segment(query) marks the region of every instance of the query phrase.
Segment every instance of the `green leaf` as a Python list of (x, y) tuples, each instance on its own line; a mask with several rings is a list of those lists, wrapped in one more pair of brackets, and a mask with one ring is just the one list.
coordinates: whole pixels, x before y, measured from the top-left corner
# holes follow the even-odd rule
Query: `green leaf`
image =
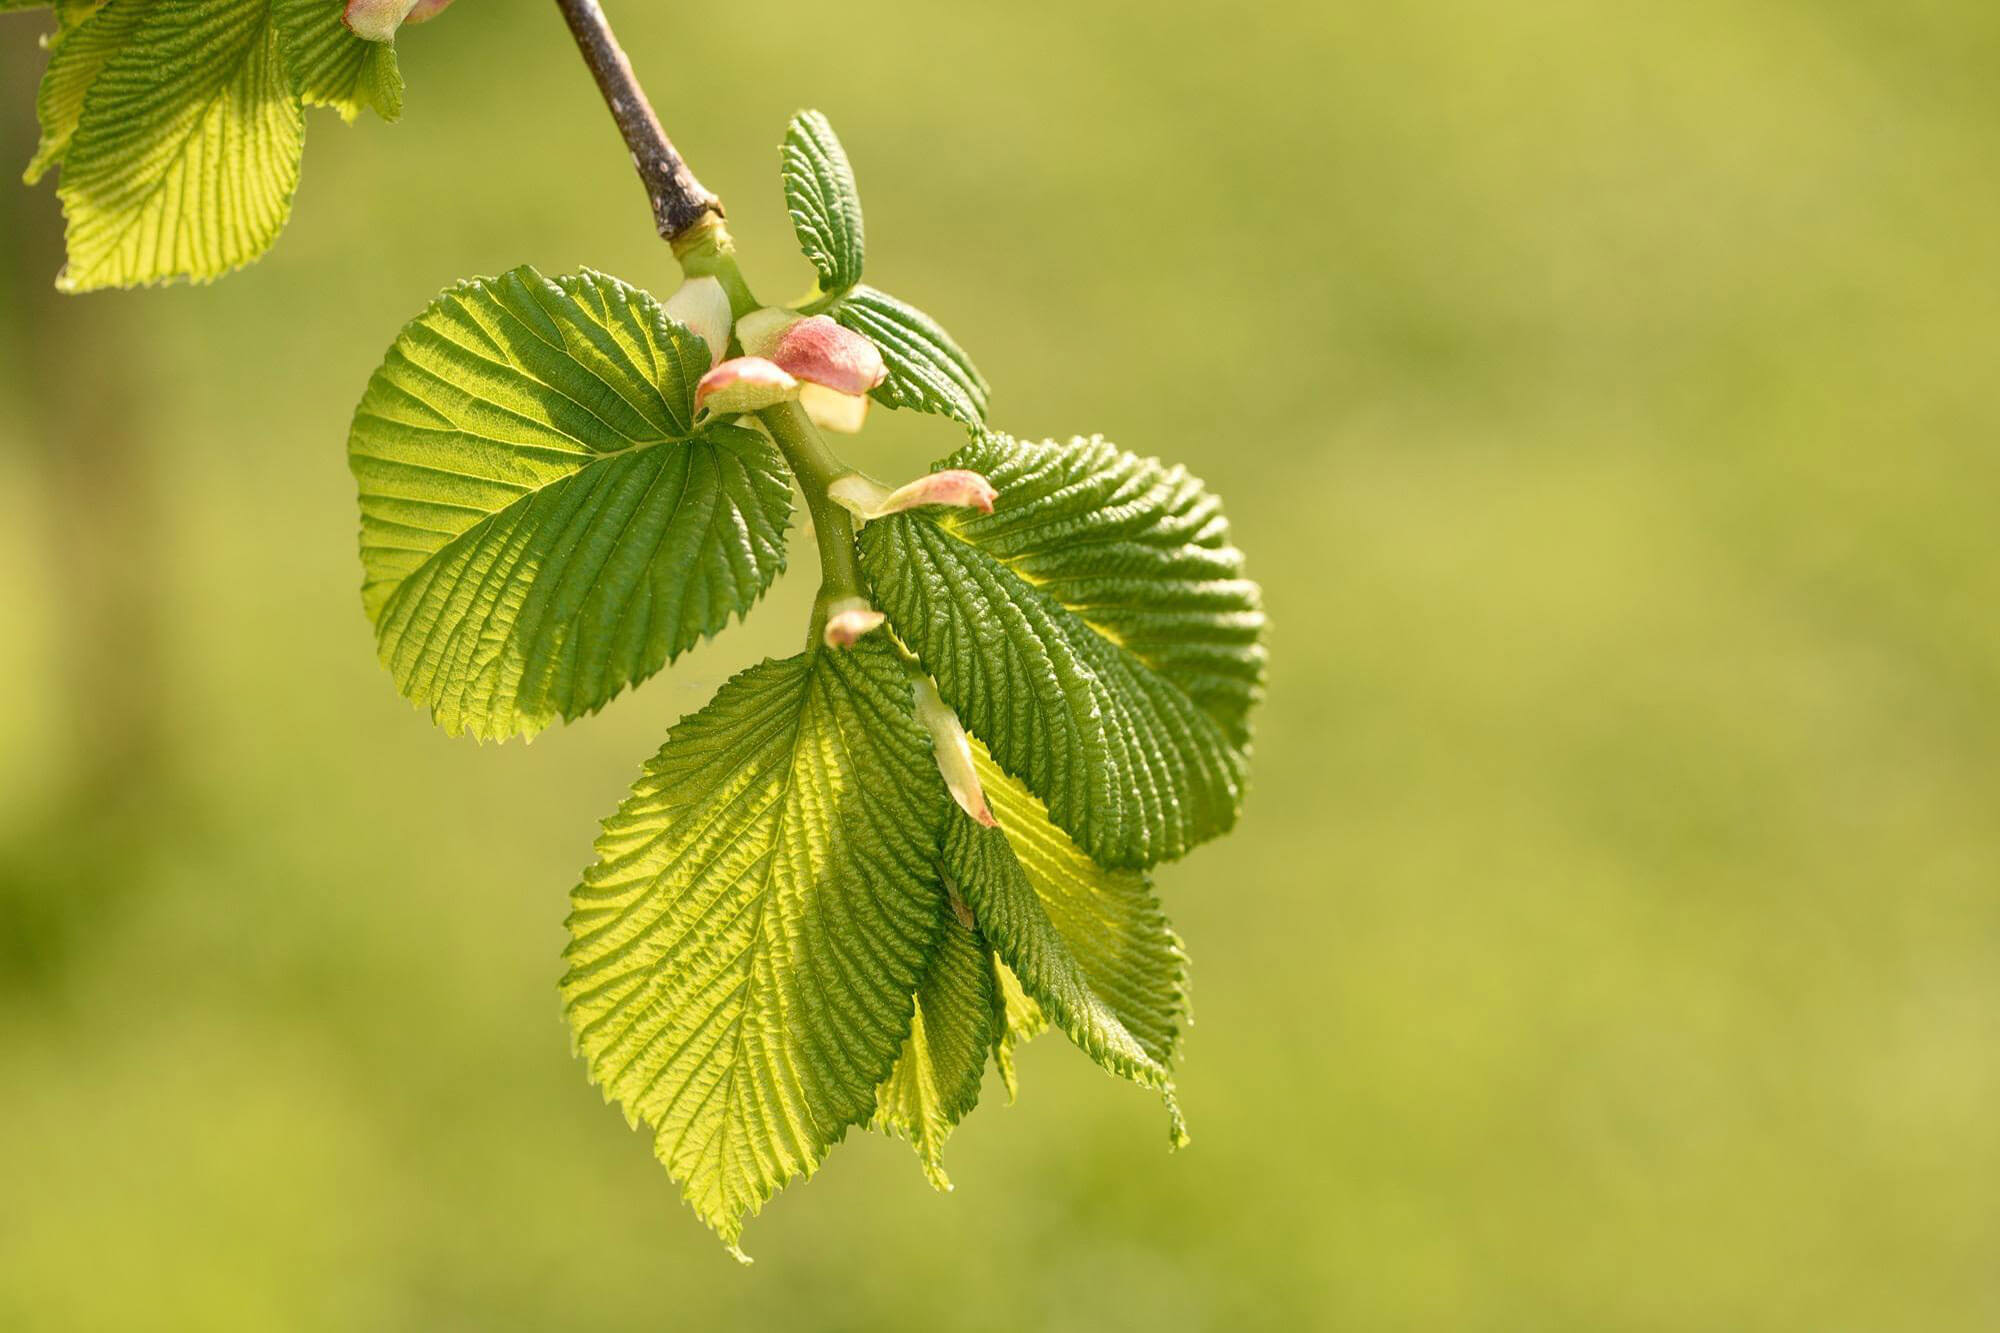
[(1018, 1095), (1018, 1083), (1014, 1055), (1016, 1048), (1047, 1030), (1047, 1019), (1039, 1005), (1027, 995), (1016, 975), (1002, 962), (996, 952), (991, 958), (1000, 1013), (1000, 1024), (996, 1031), (993, 1049), (996, 1062), (1011, 1105)]
[(825, 117), (815, 110), (798, 112), (789, 125), (782, 149), (782, 176), (787, 205), (802, 252), (817, 271), (820, 290), (828, 294), (842, 293), (860, 280), (865, 253), (865, 236), (861, 207), (851, 168), (843, 148)]
[(62, 28), (52, 42), (50, 60), (37, 91), (36, 108), (42, 131), (37, 153), (24, 171), (23, 181), (32, 185), (62, 161), (82, 115), (87, 91), (111, 57), (123, 48), (154, 0), (121, 0), (116, 4), (98, 10), (74, 25)]
[(915, 995), (909, 1036), (891, 1072), (878, 1091), (875, 1127), (907, 1138), (921, 1160), (926, 1178), (940, 1192), (952, 1189), (942, 1164), (942, 1147), (952, 1130), (977, 1104), (988, 1055), (1002, 1035), (1003, 1017), (989, 948), (972, 925), (972, 915), (955, 902), (944, 908), (939, 942), (928, 973)]
[(965, 897), (982, 932), (1023, 990), (1101, 1068), (1161, 1092), (1169, 1109), (1171, 1137), (1176, 1146), (1187, 1142), (1170, 1075), (1186, 1007), (1186, 956), (1142, 872), (1104, 870), (1050, 822), (1041, 801), (994, 765), (983, 747), (974, 747), (975, 762), (998, 828), (984, 828), (967, 818), (953, 818), (947, 826), (943, 862), (947, 879)]
[(836, 321), (875, 342), (883, 357), (888, 377), (871, 395), (885, 405), (947, 416), (973, 427), (984, 425), (990, 388), (965, 353), (942, 327), (920, 310), (865, 284), (855, 288), (828, 310)]
[(403, 81), (392, 44), (365, 41), (348, 29), (342, 20), (346, 0), (271, 0), (292, 85), (306, 105), (332, 107), (350, 124), (365, 105), (390, 122), (399, 118), (402, 108)]
[(0, 13), (38, 9), (53, 9), (57, 27), (54, 33), (45, 34), (42, 39), (44, 47), (49, 47), (64, 34), (83, 23), (104, 7), (108, 0), (0, 0)]
[(66, 153), (60, 193), (68, 220), (68, 263), (57, 285), (72, 292), (174, 279), (209, 280), (260, 257), (283, 227), (297, 182), (304, 133), (300, 107), (286, 74), (267, 0), (155, 0), (120, 49), (110, 56), (91, 85)]
[(983, 472), (999, 490), (993, 515), (935, 508), (869, 523), (861, 536), (863, 564), (878, 601), (968, 728), (987, 742), (999, 764), (1046, 801), (1050, 817), (1100, 864), (1136, 868), (1174, 857), (1230, 828), (1237, 817), (1247, 763), (1249, 711), (1262, 690), (1264, 617), (1217, 500), (1184, 470), (1125, 453), (1100, 439), (1032, 444), (986, 435), (939, 465)]
[(932, 959), (945, 901), (935, 867), (946, 798), (926, 733), (914, 720), (908, 676), (890, 646), (878, 635), (849, 651), (820, 650), (751, 668), (727, 683), (705, 709), (678, 724), (598, 840), (598, 859), (573, 894), (564, 1006), (592, 1078), (632, 1121), (653, 1127), (656, 1153), (693, 1208), (733, 1249), (743, 1221), (789, 1180), (812, 1171), (849, 1126), (867, 1122), (910, 1028), (911, 1000)]
[(348, 448), (361, 499), (365, 608), (375, 623), (380, 653), (402, 692), (451, 732), (497, 739), (589, 713), (746, 611), (783, 567), (792, 491), (782, 461), (764, 436), (730, 424), (693, 429), (693, 386), (710, 365), (707, 347), (644, 292), (588, 271), (552, 280), (524, 267), (450, 288), (400, 335), (357, 407)]

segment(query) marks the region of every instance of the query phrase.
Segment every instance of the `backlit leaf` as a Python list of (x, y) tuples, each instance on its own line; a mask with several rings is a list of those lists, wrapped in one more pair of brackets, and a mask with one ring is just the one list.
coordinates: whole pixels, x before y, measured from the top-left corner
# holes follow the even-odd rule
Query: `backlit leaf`
[(292, 84), (306, 105), (332, 107), (351, 123), (366, 106), (387, 120), (394, 121), (401, 115), (403, 83), (392, 43), (369, 42), (355, 35), (342, 21), (345, 0), (271, 0)]
[(910, 1030), (911, 997), (930, 969), (946, 903), (935, 867), (946, 800), (925, 732), (913, 719), (908, 675), (879, 636), (846, 651), (820, 650), (754, 667), (728, 682), (705, 709), (679, 723), (598, 840), (598, 860), (573, 894), (564, 1006), (594, 1082), (655, 1134), (655, 1151), (698, 1214), (733, 1248), (744, 1220), (790, 1179), (810, 1173), (849, 1126), (867, 1122)]
[(361, 498), (365, 607), (375, 623), (380, 654), (402, 691), (452, 732), (499, 739), (588, 713), (745, 612), (783, 567), (791, 483), (776, 452), (763, 435), (730, 424), (693, 428), (692, 388), (710, 364), (706, 346), (646, 293), (590, 271), (551, 280), (526, 267), (449, 289), (398, 338), (358, 406), (348, 447)]
[(987, 435), (936, 466), (982, 472), (999, 491), (993, 514), (931, 508), (868, 523), (861, 537), (863, 563), (877, 599), (971, 732), (986, 740), (997, 763), (1045, 801), (1050, 818), (1101, 865), (1137, 868), (1177, 856), (1234, 825), (1247, 769), (1250, 709), (1261, 692), (1264, 657), (1259, 591), (1247, 578), (1217, 500), (1184, 471), (1126, 453), (1099, 439), (1033, 444)]
[(910, 1034), (892, 1072), (879, 1089), (876, 1126), (906, 1138), (918, 1154), (927, 1179), (940, 1191), (952, 1188), (942, 1165), (942, 1147), (952, 1130), (977, 1104), (987, 1060), (1003, 1023), (990, 952), (967, 916), (962, 918), (955, 906), (947, 906), (930, 970), (916, 994)]
[(1029, 999), (1084, 1052), (1109, 1072), (1162, 1092), (1168, 1106), (1172, 1141), (1187, 1141), (1170, 1076), (1186, 1011), (1186, 956), (1142, 872), (1100, 868), (1049, 821), (1041, 801), (992, 763), (982, 747), (975, 746), (975, 763), (998, 828), (983, 828), (966, 817), (948, 822), (943, 858), (947, 882), (965, 897), (984, 936)]
[[(71, 292), (176, 279), (208, 281), (259, 257), (283, 228), (298, 177), (304, 130), (300, 106), (286, 73), (268, 0), (155, 0), (91, 82), (65, 151), (60, 192), (68, 222), (68, 263), (57, 285)], [(113, 3), (95, 21), (117, 18), (120, 3)]]

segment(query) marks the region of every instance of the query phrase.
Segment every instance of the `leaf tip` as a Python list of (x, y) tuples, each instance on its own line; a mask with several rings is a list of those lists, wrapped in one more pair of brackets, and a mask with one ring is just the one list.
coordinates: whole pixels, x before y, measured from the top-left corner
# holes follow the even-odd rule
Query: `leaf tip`
[(1169, 1118), (1169, 1152), (1177, 1152), (1190, 1146), (1192, 1140), (1173, 1085), (1169, 1083), (1162, 1088), (1162, 1096)]
[(935, 1191), (946, 1194), (953, 1192), (955, 1187), (944, 1170), (940, 1159), (934, 1156), (927, 1156), (922, 1163), (922, 1169), (927, 1181)]

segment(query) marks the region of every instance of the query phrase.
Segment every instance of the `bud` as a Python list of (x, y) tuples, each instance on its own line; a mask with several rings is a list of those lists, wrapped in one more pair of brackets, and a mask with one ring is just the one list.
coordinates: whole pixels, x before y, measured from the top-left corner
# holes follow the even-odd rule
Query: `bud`
[(726, 357), (731, 326), (730, 300), (720, 282), (712, 276), (699, 276), (685, 281), (665, 302), (666, 313), (703, 340), (709, 350), (712, 369)]
[(417, 0), (416, 4), (412, 7), (404, 21), (410, 24), (425, 22), (441, 13), (453, 0)]
[(747, 313), (737, 324), (736, 333), (747, 355), (769, 358), (776, 349), (784, 332), (801, 318), (794, 311), (774, 307), (762, 307)]
[(696, 410), (723, 413), (753, 412), (796, 397), (799, 389), (797, 381), (771, 362), (755, 357), (737, 357), (717, 365), (698, 382), (695, 397)]
[(818, 384), (808, 382), (801, 385), (800, 402), (812, 422), (822, 430), (846, 434), (857, 434), (864, 425), (871, 401), (867, 396), (841, 393)]
[(912, 508), (933, 505), (973, 508), (986, 515), (993, 512), (997, 491), (983, 475), (964, 469), (947, 469), (925, 475), (895, 490), (883, 501), (883, 513), (893, 513)]
[(827, 647), (838, 649), (851, 648), (865, 635), (880, 627), (886, 620), (885, 614), (875, 609), (863, 598), (843, 598), (829, 605), (823, 640)]
[(988, 807), (973, 761), (968, 738), (955, 712), (945, 704), (928, 676), (919, 674), (912, 683), (918, 718), (931, 733), (936, 762), (953, 799), (967, 815), (986, 828), (997, 827), (997, 821)]
[(887, 373), (880, 352), (870, 340), (823, 315), (798, 320), (783, 330), (769, 358), (794, 376), (849, 395), (863, 394), (883, 383)]
[(870, 340), (824, 315), (802, 317), (787, 309), (767, 307), (747, 313), (736, 325), (736, 334), (747, 355), (766, 358), (800, 380), (812, 382), (846, 395), (862, 395), (881, 384), (888, 374), (879, 351)]
[(855, 472), (839, 478), (828, 487), (828, 495), (864, 522), (913, 508), (936, 505), (973, 508), (982, 513), (992, 514), (997, 491), (983, 475), (964, 469), (948, 469), (926, 475), (892, 491)]
[[(420, 0), (348, 0), (342, 17), (345, 25), (357, 36), (372, 42), (391, 42), (403, 22), (419, 7)], [(434, 13), (442, 5), (433, 5), (429, 12)]]

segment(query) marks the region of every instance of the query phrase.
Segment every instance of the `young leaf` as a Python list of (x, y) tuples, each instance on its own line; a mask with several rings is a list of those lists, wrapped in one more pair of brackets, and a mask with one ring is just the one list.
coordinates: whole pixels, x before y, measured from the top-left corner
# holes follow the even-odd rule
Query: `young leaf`
[(860, 280), (865, 253), (865, 236), (860, 201), (846, 153), (825, 117), (815, 110), (800, 111), (790, 122), (782, 149), (782, 176), (787, 205), (801, 249), (816, 271), (821, 293), (841, 294)]
[(952, 1189), (942, 1165), (942, 1146), (954, 1127), (976, 1106), (989, 1053), (1000, 1036), (1003, 1020), (989, 948), (966, 918), (950, 905), (944, 911), (939, 943), (927, 976), (916, 992), (909, 1036), (892, 1071), (878, 1091), (875, 1127), (904, 1136), (919, 1156), (927, 1179), (940, 1192)]
[(91, 84), (65, 155), (60, 194), (68, 221), (68, 263), (57, 285), (70, 292), (175, 279), (209, 280), (255, 259), (272, 243), (288, 216), (303, 144), (303, 120), (281, 56), (268, 0), (154, 0), (125, 43), (109, 58)]
[(73, 26), (64, 26), (52, 41), (50, 58), (37, 92), (36, 107), (42, 133), (36, 153), (24, 172), (23, 181), (32, 185), (62, 161), (82, 115), (86, 93), (107, 62), (123, 48), (154, 0), (122, 0), (117, 4), (98, 10)]
[(991, 959), (996, 985), (996, 995), (999, 1019), (993, 1049), (996, 1063), (1011, 1104), (1018, 1095), (1018, 1083), (1014, 1055), (1015, 1049), (1047, 1030), (1047, 1018), (1035, 1001), (1027, 995), (1013, 971), (1005, 965), (996, 952)]
[(598, 860), (573, 894), (564, 1006), (592, 1078), (629, 1116), (655, 1130), (655, 1152), (698, 1213), (733, 1249), (743, 1221), (789, 1180), (812, 1171), (848, 1126), (867, 1122), (910, 1028), (912, 996), (931, 961), (946, 901), (935, 870), (945, 798), (924, 730), (912, 719), (909, 679), (891, 647), (880, 639), (754, 666), (727, 683), (705, 709), (679, 723), (598, 840)]
[(782, 462), (763, 435), (727, 424), (694, 430), (692, 390), (710, 363), (706, 346), (643, 292), (591, 271), (552, 280), (524, 267), (450, 288), (399, 336), (357, 407), (348, 449), (361, 498), (365, 606), (376, 626), (380, 654), (403, 693), (451, 732), (497, 739), (591, 712), (747, 610), (782, 568), (792, 493)]
[(971, 731), (985, 739), (999, 765), (1045, 800), (1051, 819), (1102, 865), (1137, 868), (1177, 856), (1234, 825), (1247, 763), (1249, 711), (1261, 692), (1263, 614), (1215, 498), (1183, 470), (1124, 453), (1100, 439), (1032, 445), (992, 434), (936, 465), (980, 472), (999, 490), (993, 514), (931, 508), (868, 523), (861, 536), (864, 568), (882, 608)]
[(815, 267), (822, 300), (812, 305), (877, 344), (889, 376), (871, 395), (885, 405), (950, 416), (971, 427), (984, 424), (989, 388), (967, 356), (944, 329), (924, 313), (876, 289), (860, 285), (865, 249), (862, 210), (847, 156), (826, 118), (816, 111), (802, 111), (791, 121), (782, 150), (783, 178), (788, 207), (802, 251)]
[(943, 862), (948, 882), (963, 894), (987, 940), (1026, 994), (1091, 1058), (1111, 1073), (1161, 1091), (1169, 1111), (1173, 1142), (1187, 1141), (1170, 1076), (1185, 1015), (1186, 957), (1142, 873), (1098, 867), (1049, 821), (1043, 804), (975, 747), (975, 762), (999, 827), (988, 829), (962, 817), (947, 824)]
[(828, 310), (835, 320), (875, 342), (889, 374), (872, 395), (885, 405), (947, 416), (974, 428), (984, 424), (990, 388), (965, 353), (941, 326), (920, 310), (864, 284), (856, 287)]
[(404, 85), (392, 44), (362, 40), (341, 22), (346, 0), (270, 0), (292, 85), (306, 105), (332, 107), (351, 124), (366, 105), (387, 121), (400, 118)]

